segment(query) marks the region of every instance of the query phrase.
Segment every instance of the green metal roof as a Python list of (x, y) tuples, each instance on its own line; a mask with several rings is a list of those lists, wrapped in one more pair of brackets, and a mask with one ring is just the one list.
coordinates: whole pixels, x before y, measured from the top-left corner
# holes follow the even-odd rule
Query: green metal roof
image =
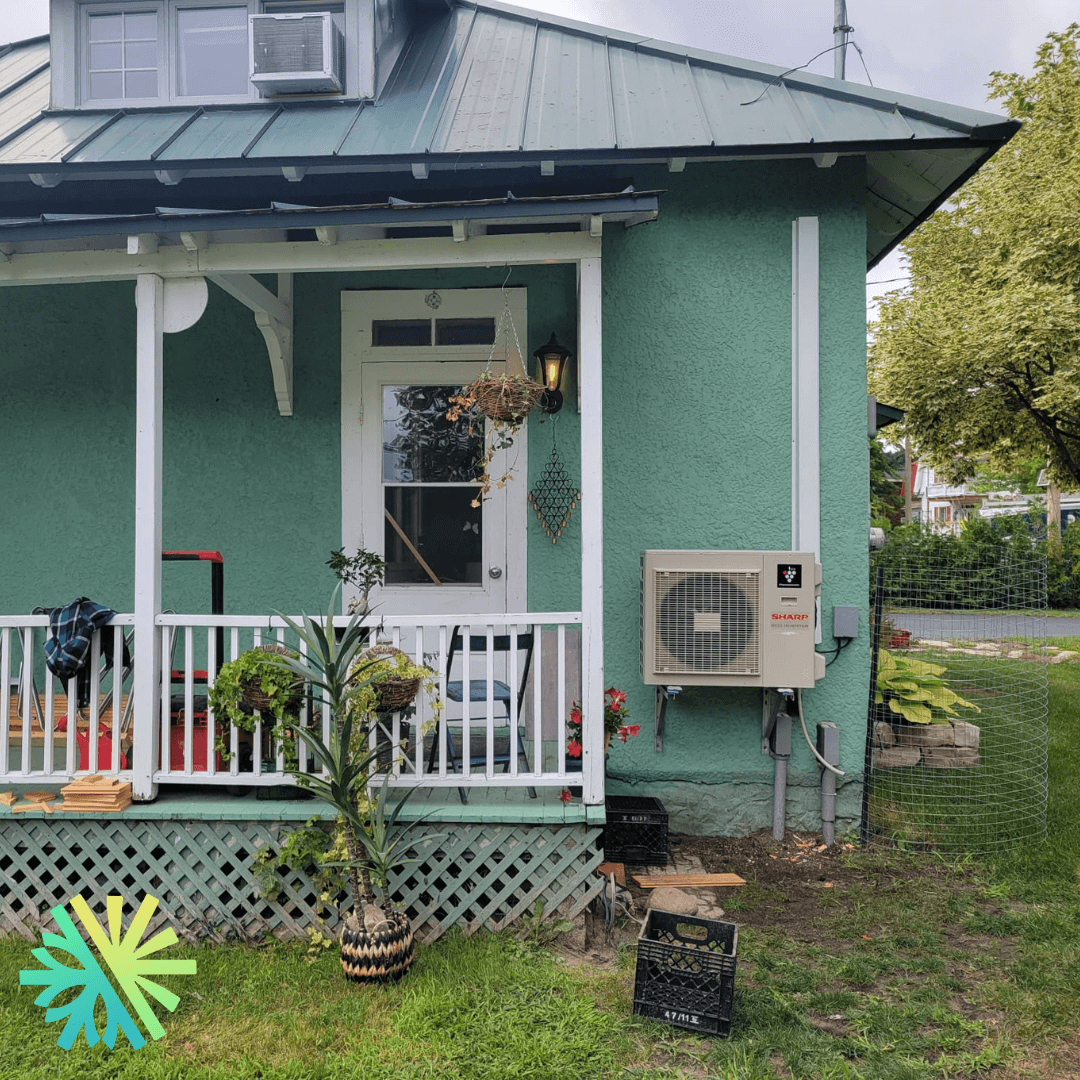
[(145, 177), (158, 173), (164, 183), (202, 174), (241, 184), (244, 173), (283, 169), (345, 174), (365, 169), (537, 167), (542, 159), (561, 165), (816, 155), (822, 165), (834, 154), (858, 154), (867, 160), (868, 262), (873, 263), (941, 203), (1019, 126), (996, 115), (650, 40), (496, 3), (456, 0), (449, 9), (429, 11), (409, 41), (377, 102), (325, 100), (223, 107), (48, 111), (47, 41), (36, 39), (0, 52), (0, 179), (47, 174), (50, 185), (70, 180)]

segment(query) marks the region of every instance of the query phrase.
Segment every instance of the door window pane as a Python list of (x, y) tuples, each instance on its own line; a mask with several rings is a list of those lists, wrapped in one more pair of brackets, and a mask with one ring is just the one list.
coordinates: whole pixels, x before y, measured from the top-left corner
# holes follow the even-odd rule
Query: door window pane
[[(412, 386), (383, 386), (382, 481), (392, 483), (450, 483), (475, 484), (480, 473), (479, 462), (483, 452), (483, 430), (474, 422), (472, 434), (468, 416), (451, 422), (446, 416), (451, 396), (461, 391), (459, 386)], [(469, 487), (470, 499), (475, 493), (474, 488)]]
[(481, 518), (483, 509), (470, 506), (476, 493), (473, 487), (418, 487), (387, 487), (384, 492), (386, 514), (384, 546), (386, 564), (385, 581), (388, 585), (416, 584), (441, 585), (476, 585), (482, 583), (483, 540)]
[(223, 7), (216, 8), (180, 9), (177, 13), (177, 95), (182, 96), (245, 95), (248, 90), (248, 20), (246, 7)]

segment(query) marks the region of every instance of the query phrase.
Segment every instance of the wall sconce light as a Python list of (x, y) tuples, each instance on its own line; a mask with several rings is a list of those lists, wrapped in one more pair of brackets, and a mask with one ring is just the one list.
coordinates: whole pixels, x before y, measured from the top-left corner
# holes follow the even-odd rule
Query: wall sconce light
[(554, 331), (548, 343), (537, 349), (534, 353), (539, 365), (539, 381), (545, 388), (538, 407), (544, 412), (551, 414), (557, 413), (563, 405), (563, 395), (560, 389), (566, 364), (573, 354), (558, 342)]

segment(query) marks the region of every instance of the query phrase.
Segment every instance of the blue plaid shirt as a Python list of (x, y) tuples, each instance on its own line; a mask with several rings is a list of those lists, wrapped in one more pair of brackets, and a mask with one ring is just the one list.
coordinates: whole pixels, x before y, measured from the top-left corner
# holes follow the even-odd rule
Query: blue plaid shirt
[(93, 633), (111, 621), (115, 612), (84, 597), (62, 607), (49, 610), (51, 634), (44, 646), (47, 666), (56, 677), (65, 681), (76, 675), (87, 663)]

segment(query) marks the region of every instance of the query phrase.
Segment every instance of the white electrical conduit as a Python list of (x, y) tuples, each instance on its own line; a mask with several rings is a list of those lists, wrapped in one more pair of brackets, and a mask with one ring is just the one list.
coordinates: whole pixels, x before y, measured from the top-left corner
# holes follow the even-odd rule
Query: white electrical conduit
[(819, 754), (815, 746), (809, 736), (803, 712), (801, 688), (796, 690), (796, 697), (798, 710), (798, 714), (803, 734), (811, 753), (824, 768), (839, 776), (844, 776), (846, 773), (828, 762)]

